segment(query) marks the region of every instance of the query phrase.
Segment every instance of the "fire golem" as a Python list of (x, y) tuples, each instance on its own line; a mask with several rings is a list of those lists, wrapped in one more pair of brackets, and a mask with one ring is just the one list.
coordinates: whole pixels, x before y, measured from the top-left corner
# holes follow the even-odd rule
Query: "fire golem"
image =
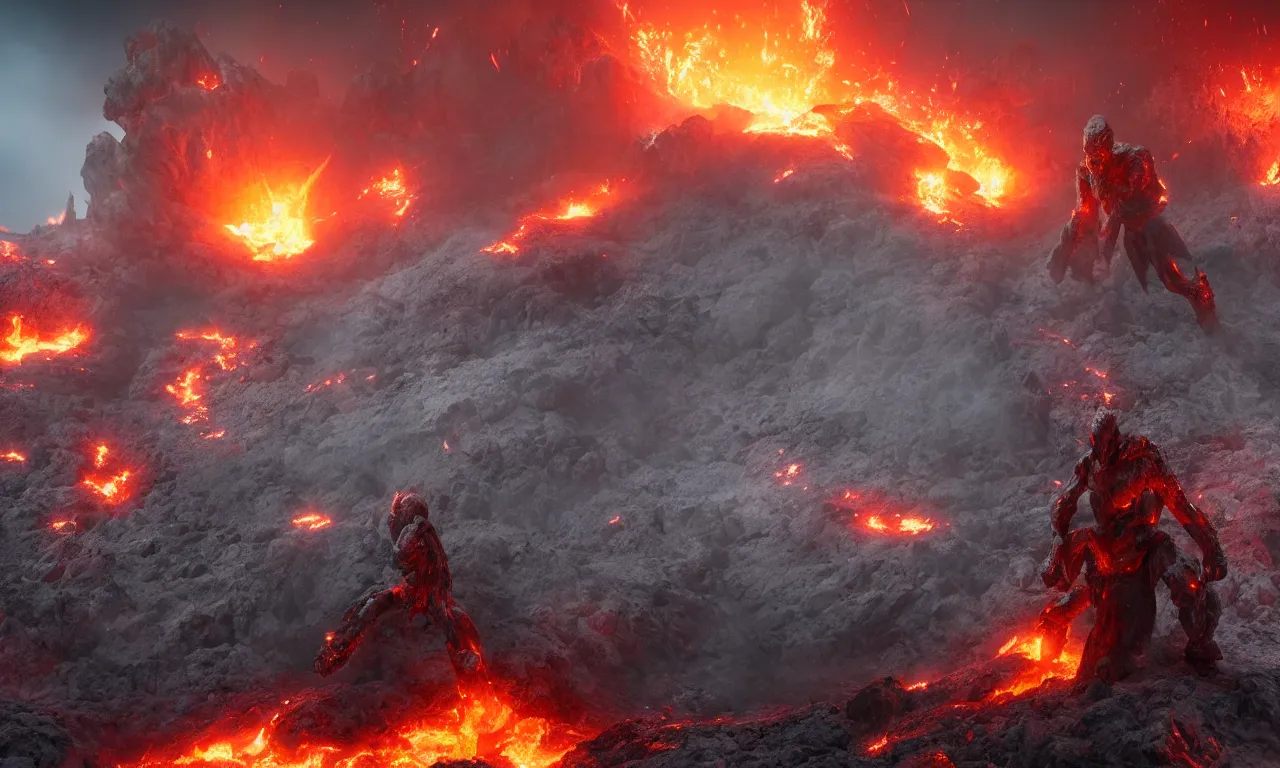
[[(1097, 678), (1109, 683), (1129, 675), (1153, 634), (1155, 618), (1155, 585), (1162, 580), (1167, 586), (1188, 639), (1185, 653), (1188, 663), (1201, 670), (1211, 669), (1222, 654), (1213, 638), (1221, 611), (1220, 601), (1209, 583), (1224, 578), (1228, 564), (1216, 533), (1200, 509), (1189, 501), (1155, 445), (1146, 438), (1122, 435), (1114, 412), (1103, 410), (1096, 415), (1091, 430), (1091, 449), (1076, 465), (1073, 481), (1052, 507), (1053, 524), (1057, 542), (1041, 574), (1046, 585), (1068, 593), (1041, 613), (1039, 630), (1052, 659), (1061, 649), (1072, 621), (1091, 603), (1097, 608), (1096, 622), (1086, 642), (1076, 679), (1085, 681)], [(1203, 565), (1177, 549), (1171, 537), (1157, 529), (1162, 508), (1166, 505), (1202, 551)], [(1090, 528), (1069, 530), (1078, 500), (1088, 489), (1096, 523)], [(1087, 585), (1073, 586), (1083, 566)]]
[(437, 532), (428, 519), (429, 511), (426, 502), (416, 493), (398, 494), (394, 498), (388, 522), (396, 565), (403, 575), (403, 582), (393, 587), (372, 592), (352, 606), (344, 615), (339, 630), (326, 635), (325, 642), (314, 662), (315, 672), (327, 676), (343, 666), (358, 646), (366, 633), (384, 614), (393, 609), (406, 610), (409, 615), (424, 614), (444, 632), (451, 662), (460, 683), (469, 680), (481, 681), (487, 679), (479, 636), (474, 623), (453, 598), (451, 577), (445, 552)]

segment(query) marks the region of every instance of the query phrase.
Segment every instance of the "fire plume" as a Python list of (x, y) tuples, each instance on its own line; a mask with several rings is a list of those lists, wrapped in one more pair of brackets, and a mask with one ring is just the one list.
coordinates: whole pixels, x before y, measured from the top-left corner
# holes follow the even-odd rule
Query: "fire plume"
[(332, 520), (326, 516), (318, 513), (307, 513), (296, 517), (292, 521), (292, 525), (296, 528), (312, 531), (318, 530), (329, 527), (332, 524)]
[(1081, 660), (1081, 648), (1066, 646), (1054, 659), (1044, 658), (1044, 637), (1038, 634), (1029, 635), (1015, 635), (999, 649), (997, 656), (1019, 655), (1034, 663), (1031, 668), (1019, 674), (1012, 683), (993, 692), (990, 697), (1015, 696), (1038, 688), (1050, 679), (1073, 679)]
[(110, 451), (106, 444), (98, 444), (94, 450), (93, 463), (95, 470), (104, 470), (104, 473), (88, 475), (81, 480), (81, 484), (91, 490), (105, 503), (109, 505), (116, 505), (127, 499), (129, 494), (129, 481), (133, 473), (127, 469), (122, 470), (111, 473), (106, 469), (107, 461)]
[(26, 356), (38, 354), (50, 355), (67, 353), (77, 348), (88, 339), (88, 333), (79, 327), (61, 332), (50, 337), (41, 337), (37, 332), (23, 329), (23, 319), (21, 315), (15, 314), (10, 316), (11, 331), (0, 346), (0, 362), (20, 364)]
[(1013, 172), (983, 141), (985, 126), (981, 121), (966, 118), (941, 105), (935, 89), (923, 94), (903, 90), (898, 83), (875, 74), (864, 82), (840, 81), (836, 88), (833, 72), (838, 55), (828, 29), (827, 2), (803, 0), (753, 15), (738, 11), (730, 19), (717, 16), (700, 27), (649, 19), (637, 20), (629, 12), (629, 48), (636, 65), (672, 97), (695, 110), (708, 110), (725, 103), (745, 110), (754, 116), (746, 131), (822, 138), (844, 157), (852, 158), (851, 150), (835, 138), (835, 128), (827, 117), (813, 111), (818, 105), (847, 104), (844, 113), (863, 103), (876, 104), (905, 129), (942, 149), (949, 158), (945, 167), (917, 169), (917, 201), (925, 210), (948, 219), (952, 200), (972, 191), (958, 189), (952, 175), (969, 176), (974, 187), (973, 196), (984, 205), (999, 207), (1011, 188)]
[(121, 764), (121, 768), (158, 768), (175, 765), (217, 768), (233, 765), (245, 768), (379, 768), (390, 765), (405, 768), (427, 768), (441, 761), (482, 759), (519, 768), (550, 768), (572, 747), (562, 736), (580, 737), (573, 734), (554, 734), (551, 725), (541, 718), (521, 717), (501, 695), (489, 690), (474, 696), (460, 694), (459, 704), (450, 712), (404, 727), (392, 738), (377, 737), (370, 743), (351, 745), (304, 744), (293, 751), (273, 743), (279, 712), (266, 726), (190, 747), (178, 757), (149, 755), (134, 764)]
[(239, 238), (251, 252), (254, 261), (268, 261), (287, 260), (308, 250), (315, 242), (311, 232), (312, 221), (307, 214), (308, 196), (313, 185), (329, 162), (328, 158), (301, 184), (287, 186), (277, 191), (263, 182), (261, 191), (253, 194), (242, 206), (246, 212), (244, 221), (238, 225), (226, 224), (225, 228), (235, 237)]
[(530, 232), (530, 226), (542, 223), (563, 222), (586, 218), (591, 218), (599, 214), (611, 199), (615, 188), (607, 181), (593, 192), (582, 198), (572, 197), (563, 199), (548, 209), (524, 216), (519, 219), (517, 230), (502, 240), (481, 249), (482, 253), (501, 254), (517, 254), (521, 248), (519, 244)]

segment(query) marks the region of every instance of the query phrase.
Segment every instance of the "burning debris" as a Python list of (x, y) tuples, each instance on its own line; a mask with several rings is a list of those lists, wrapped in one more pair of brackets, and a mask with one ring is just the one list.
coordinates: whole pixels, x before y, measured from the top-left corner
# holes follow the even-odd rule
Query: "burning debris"
[(897, 508), (878, 493), (869, 493), (845, 490), (842, 494), (828, 502), (836, 509), (851, 512), (852, 523), (860, 530), (874, 535), (891, 536), (917, 536), (931, 532), (940, 525), (930, 517), (918, 513)]
[(308, 531), (314, 531), (327, 528), (332, 525), (332, 521), (329, 517), (319, 513), (309, 512), (293, 518), (292, 525), (296, 528)]

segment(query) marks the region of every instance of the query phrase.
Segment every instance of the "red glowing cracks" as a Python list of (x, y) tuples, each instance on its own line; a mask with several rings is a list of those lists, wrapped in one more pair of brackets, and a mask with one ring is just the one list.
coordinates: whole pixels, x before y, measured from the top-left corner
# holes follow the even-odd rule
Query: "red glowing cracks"
[(588, 195), (564, 198), (547, 209), (523, 216), (518, 221), (518, 229), (501, 240), (481, 249), (481, 253), (513, 255), (519, 252), (521, 242), (531, 231), (530, 227), (542, 224), (549, 226), (554, 223), (594, 217), (610, 203), (616, 187), (607, 181)]

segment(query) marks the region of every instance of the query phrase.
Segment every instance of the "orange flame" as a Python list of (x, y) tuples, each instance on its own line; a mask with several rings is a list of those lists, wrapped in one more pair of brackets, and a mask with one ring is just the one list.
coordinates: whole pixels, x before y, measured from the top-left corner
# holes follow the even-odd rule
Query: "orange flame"
[(361, 199), (373, 192), (380, 198), (391, 202), (398, 207), (392, 214), (397, 217), (402, 217), (414, 200), (414, 196), (409, 193), (400, 168), (396, 168), (391, 173), (375, 182), (361, 192), (357, 199)]
[(20, 261), (25, 258), (22, 254), (18, 245), (9, 241), (0, 240), (0, 259), (8, 261)]
[(1015, 696), (1038, 688), (1050, 679), (1070, 679), (1074, 677), (1081, 660), (1081, 649), (1073, 645), (1066, 646), (1054, 659), (1043, 659), (1044, 636), (1034, 634), (1025, 636), (1015, 635), (998, 650), (998, 656), (1018, 655), (1034, 662), (1034, 666), (1018, 675), (1011, 684), (992, 693), (990, 697)]
[(249, 212), (245, 221), (238, 225), (226, 224), (225, 228), (234, 236), (241, 239), (251, 252), (255, 261), (287, 260), (308, 250), (315, 242), (310, 231), (312, 220), (308, 219), (306, 211), (308, 197), (311, 187), (329, 162), (328, 158), (300, 185), (291, 186), (276, 194), (265, 182), (261, 185), (265, 194), (255, 196), (243, 206)]
[(42, 338), (36, 333), (24, 334), (22, 315), (15, 314), (10, 317), (12, 331), (4, 340), (4, 345), (0, 345), (0, 361), (17, 364), (21, 364), (24, 357), (35, 354), (62, 354), (74, 350), (88, 339), (88, 333), (78, 327), (71, 330), (64, 331), (50, 338)]
[(50, 523), (50, 528), (56, 533), (62, 534), (64, 535), (74, 533), (77, 528), (75, 521), (65, 520), (57, 520)]
[[(915, 514), (905, 514), (895, 511), (888, 511), (887, 504), (881, 501), (864, 500), (862, 494), (847, 489), (842, 495), (830, 502), (839, 508), (852, 511), (853, 522), (868, 531), (878, 534), (897, 536), (912, 536), (928, 533), (938, 526), (937, 522), (926, 516)], [(886, 507), (885, 512), (870, 512), (870, 508)]]
[(876, 754), (880, 752), (889, 745), (889, 740), (887, 734), (875, 742), (869, 745), (866, 749), (868, 754)]
[[(114, 505), (121, 503), (128, 497), (128, 482), (133, 472), (127, 470), (123, 470), (110, 475), (86, 476), (81, 480), (81, 484), (93, 491), (107, 504)], [(110, 450), (105, 444), (99, 444), (95, 449), (93, 460), (94, 467), (98, 469), (104, 469)]]
[(22, 463), (26, 461), (26, 456), (15, 451), (9, 451), (3, 454), (0, 454), (0, 461), (4, 461), (18, 463)]
[(521, 217), (518, 222), (518, 229), (504, 239), (481, 249), (482, 253), (501, 254), (514, 254), (519, 252), (519, 242), (528, 235), (530, 225), (540, 222), (560, 222), (596, 216), (605, 206), (615, 190), (607, 180), (596, 190), (582, 199), (566, 198), (549, 209)]
[(196, 79), (196, 83), (205, 90), (211, 91), (217, 89), (221, 84), (220, 77), (214, 73), (207, 73)]
[(404, 728), (394, 738), (371, 744), (343, 746), (307, 743), (290, 752), (273, 744), (274, 729), (280, 714), (273, 717), (269, 725), (202, 746), (194, 746), (178, 757), (146, 758), (125, 768), (159, 768), (163, 766), (182, 765), (216, 768), (231, 765), (247, 768), (378, 768), (398, 765), (403, 768), (426, 768), (442, 761), (484, 759), (521, 768), (551, 768), (571, 747), (553, 736), (550, 724), (543, 719), (519, 716), (507, 702), (495, 692), (487, 691), (475, 696), (461, 695), (461, 702), (451, 713)]
[(311, 531), (318, 530), (329, 527), (332, 523), (331, 519), (319, 513), (306, 513), (295, 518), (291, 521), (294, 527), (301, 528)]
[[(190, 425), (208, 422), (209, 411), (203, 400), (204, 384), (208, 379), (204, 369), (214, 364), (223, 371), (233, 370), (239, 366), (237, 355), (237, 341), (235, 337), (225, 336), (216, 330), (203, 331), (180, 331), (175, 335), (179, 340), (188, 341), (195, 340), (212, 342), (218, 344), (218, 349), (207, 362), (186, 370), (172, 383), (165, 386), (166, 391), (175, 397), (179, 405), (186, 413), (180, 421), (184, 424)], [(226, 433), (221, 430), (200, 435), (205, 439), (218, 439)]]

